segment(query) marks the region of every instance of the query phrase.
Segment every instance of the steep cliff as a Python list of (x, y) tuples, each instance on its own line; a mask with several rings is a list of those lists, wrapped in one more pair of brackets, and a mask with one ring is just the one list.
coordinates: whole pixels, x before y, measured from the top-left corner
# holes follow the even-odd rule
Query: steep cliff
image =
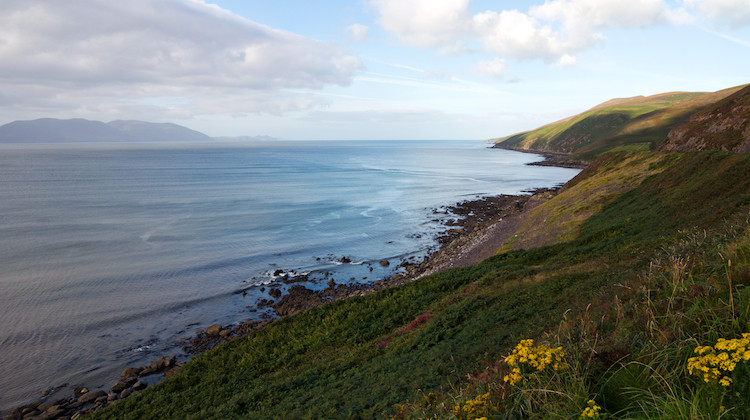
[(670, 131), (666, 140), (659, 149), (663, 151), (681, 151), (720, 150), (738, 152), (745, 152), (750, 151), (750, 84), (737, 92), (719, 101), (692, 115), (687, 123), (681, 124)]

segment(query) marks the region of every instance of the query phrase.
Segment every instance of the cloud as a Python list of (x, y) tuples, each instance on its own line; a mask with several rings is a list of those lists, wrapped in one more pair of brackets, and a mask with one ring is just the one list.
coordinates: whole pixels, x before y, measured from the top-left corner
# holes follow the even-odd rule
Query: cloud
[[(318, 89), (328, 85), (348, 85), (362, 65), (358, 58), (336, 46), (258, 24), (198, 0), (159, 1), (155, 0), (130, 0), (126, 2), (113, 2), (105, 0), (78, 0), (74, 2), (9, 0), (4, 2), (0, 22), (0, 89), (4, 97), (25, 97), (24, 103), (38, 103), (37, 108), (80, 107), (66, 101), (89, 101), (87, 105), (128, 109), (135, 100), (146, 98), (181, 97), (184, 104), (196, 104), (211, 96), (233, 92), (246, 94), (246, 103), (233, 103), (239, 112), (252, 111), (262, 106), (249, 101), (272, 98), (279, 91), (291, 89)], [(276, 112), (289, 106), (293, 109), (306, 101), (290, 101), (286, 98), (263, 104)]]
[(508, 64), (506, 60), (500, 58), (496, 58), (491, 61), (483, 61), (478, 63), (475, 67), (475, 71), (479, 74), (483, 76), (496, 78), (500, 78), (504, 76), (507, 72)]
[(369, 34), (369, 29), (367, 26), (360, 24), (352, 24), (346, 28), (346, 30), (352, 40), (358, 41), (362, 41), (366, 40)]
[(715, 21), (729, 23), (732, 27), (737, 28), (750, 25), (750, 0), (685, 0), (685, 5), (690, 8), (698, 11), (703, 16)]
[(426, 48), (448, 48), (453, 45), (457, 37), (461, 36), (469, 29), (470, 17), (468, 10), (469, 0), (370, 0), (372, 4), (379, 14), (379, 23), (388, 31), (396, 35), (402, 43), (409, 45)]
[[(642, 27), (667, 23), (684, 23), (687, 15), (683, 9), (670, 9), (663, 0), (547, 0), (543, 4), (532, 6), (526, 13), (515, 9), (507, 10), (490, 10), (472, 14), (469, 10), (469, 0), (445, 0), (437, 1), (415, 0), (370, 0), (380, 15), (379, 23), (405, 44), (425, 48), (436, 48), (443, 51), (455, 49), (456, 45), (464, 45), (463, 51), (470, 50), (466, 42), (480, 43), (485, 50), (497, 55), (520, 59), (542, 59), (552, 64), (569, 65), (574, 62), (576, 54), (604, 39), (603, 31), (609, 28)], [(720, 0), (728, 2), (741, 0)]]

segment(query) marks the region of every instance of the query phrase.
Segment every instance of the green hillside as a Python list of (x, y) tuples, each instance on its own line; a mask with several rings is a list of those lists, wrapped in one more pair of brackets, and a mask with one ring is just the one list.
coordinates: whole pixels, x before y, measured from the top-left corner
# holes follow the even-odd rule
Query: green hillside
[(604, 152), (623, 150), (656, 150), (666, 138), (671, 129), (688, 121), (692, 114), (738, 91), (742, 87), (736, 87), (711, 93), (687, 92), (676, 92), (644, 97), (611, 100), (573, 117), (532, 130), (493, 140), (497, 147), (515, 149), (554, 152), (571, 154), (570, 159), (575, 160), (591, 161)]
[[(287, 317), (250, 336), (227, 343), (195, 358), (168, 379), (95, 414), (93, 418), (225, 419), (230, 418), (579, 418), (580, 414), (624, 418), (742, 418), (750, 413), (748, 362), (743, 360), (705, 380), (693, 358), (696, 346), (712, 346), (721, 338), (733, 339), (750, 330), (750, 179), (750, 155), (718, 152), (675, 154), (641, 152), (605, 154), (543, 207), (542, 219), (558, 218), (566, 226), (561, 233), (545, 237), (541, 246), (528, 249), (511, 244), (509, 250), (472, 267), (446, 271), (367, 296), (349, 299)], [(707, 358), (720, 350), (701, 348)], [(503, 361), (516, 348), (515, 357)]]

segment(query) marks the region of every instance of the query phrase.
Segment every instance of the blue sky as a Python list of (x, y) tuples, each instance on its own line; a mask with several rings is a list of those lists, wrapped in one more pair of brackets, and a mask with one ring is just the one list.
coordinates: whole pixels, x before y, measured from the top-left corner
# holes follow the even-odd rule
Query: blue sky
[(129, 119), (178, 123), (214, 136), (270, 136), (283, 139), (488, 139), (529, 129), (578, 113), (609, 99), (674, 91), (713, 91), (750, 82), (750, 0), (562, 0), (518, 1), (457, 0), (258, 0), (254, 1), (142, 0), (78, 0), (74, 2), (5, 0), (0, 26), (0, 123), (46, 117), (102, 120)]

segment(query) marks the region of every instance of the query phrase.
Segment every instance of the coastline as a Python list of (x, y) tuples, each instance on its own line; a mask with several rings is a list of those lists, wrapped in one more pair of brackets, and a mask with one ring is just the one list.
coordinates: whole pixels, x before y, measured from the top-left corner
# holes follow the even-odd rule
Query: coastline
[(491, 148), (502, 149), (544, 156), (545, 160), (538, 162), (531, 163), (528, 165), (537, 166), (546, 166), (570, 168), (583, 169), (588, 166), (588, 162), (583, 161), (569, 160), (570, 153), (543, 151), (525, 149), (506, 146), (503, 146), (499, 143), (492, 145)]
[[(401, 285), (443, 270), (475, 264), (494, 254), (501, 244), (516, 232), (515, 216), (551, 198), (560, 187), (553, 188), (531, 191), (523, 195), (504, 195), (485, 197), (466, 201), (447, 207), (442, 207), (433, 211), (436, 216), (453, 216), (457, 218), (444, 223), (445, 229), (435, 238), (440, 248), (430, 252), (422, 261), (403, 259), (399, 265), (403, 271), (389, 277), (368, 283), (335, 284), (332, 280), (325, 289), (315, 291), (300, 284), (291, 285), (287, 293), (261, 303), (258, 307), (270, 307), (275, 314), (275, 318), (223, 326), (218, 324), (212, 325), (180, 343), (188, 358), (206, 351), (220, 343), (242, 337), (267, 326), (280, 318), (329, 303), (358, 296), (364, 296), (383, 289)], [(47, 401), (59, 397), (53, 392), (43, 396), (41, 400), (15, 408), (8, 418), (23, 418), (31, 414), (48, 418), (76, 418), (84, 413), (97, 410), (139, 391), (159, 381), (186, 362), (164, 355), (147, 366), (127, 367), (108, 392), (104, 389), (89, 390), (82, 387), (74, 388), (72, 397)], [(296, 282), (293, 277), (287, 283)]]

